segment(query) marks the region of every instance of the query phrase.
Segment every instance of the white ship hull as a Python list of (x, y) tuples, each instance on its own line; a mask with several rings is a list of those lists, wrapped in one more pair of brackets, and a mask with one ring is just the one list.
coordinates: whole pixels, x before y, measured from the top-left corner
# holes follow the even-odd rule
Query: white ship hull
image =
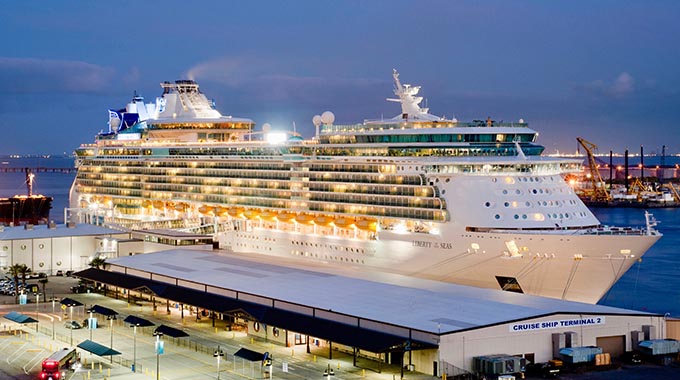
[[(589, 303), (596, 303), (619, 278), (658, 240), (658, 236), (575, 235), (569, 236), (552, 234), (460, 233), (449, 238), (440, 238), (429, 235), (416, 237), (385, 232), (380, 234), (380, 240), (369, 241), (329, 236), (307, 232), (285, 232), (256, 227), (227, 231), (219, 236), (221, 246), (239, 253), (277, 256), (295, 260), (301, 263), (312, 262), (326, 266), (330, 270), (341, 268), (367, 272), (379, 271), (485, 288), (501, 289), (497, 276), (515, 278), (523, 293)], [(514, 241), (526, 247), (528, 251), (514, 258), (507, 253), (506, 241)], [(470, 249), (475, 244), (479, 244), (479, 249)]]

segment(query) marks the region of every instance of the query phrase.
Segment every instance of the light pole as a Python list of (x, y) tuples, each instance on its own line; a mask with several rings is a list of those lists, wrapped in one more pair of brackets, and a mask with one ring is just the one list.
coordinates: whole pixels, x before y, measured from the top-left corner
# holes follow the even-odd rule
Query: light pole
[(160, 380), (159, 367), (159, 357), (163, 350), (163, 343), (160, 339), (163, 335), (163, 333), (157, 331), (152, 334), (156, 337), (156, 341), (155, 345), (156, 349), (157, 364), (156, 373), (156, 380)]
[(213, 356), (217, 359), (217, 380), (221, 379), (220, 378), (220, 358), (225, 356), (223, 350), (220, 349), (219, 344), (216, 351), (215, 351)]
[[(110, 325), (111, 341), (110, 348), (113, 349), (113, 322), (116, 318), (115, 315), (109, 315), (106, 319), (110, 321)], [(112, 356), (114, 355), (110, 355), (110, 361), (112, 364)]]
[(136, 334), (137, 328), (139, 325), (139, 323), (136, 323), (132, 325), (133, 329), (133, 368), (132, 366), (133, 372), (136, 372)]
[(73, 304), (72, 304), (68, 307), (70, 307), (70, 322), (69, 320), (70, 328), (70, 345), (72, 348), (73, 344)]
[(52, 335), (53, 341), (55, 338), (55, 326), (54, 322), (55, 318), (54, 319), (55, 309), (55, 305), (56, 299), (54, 296), (51, 298), (52, 304), (52, 315), (53, 313), (52, 320)]
[[(35, 293), (36, 299), (36, 320), (38, 320), (39, 306), (39, 298), (41, 294), (42, 293), (37, 292)], [(36, 321), (36, 333), (38, 330), (38, 324)]]

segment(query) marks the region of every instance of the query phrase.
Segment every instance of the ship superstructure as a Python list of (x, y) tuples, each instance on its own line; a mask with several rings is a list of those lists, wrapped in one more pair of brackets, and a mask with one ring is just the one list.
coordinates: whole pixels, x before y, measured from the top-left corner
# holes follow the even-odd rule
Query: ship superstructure
[(395, 94), (403, 112), (394, 118), (337, 126), (330, 111), (313, 118), (317, 136), (306, 140), (296, 133), (272, 132), (268, 126), (257, 132), (252, 120), (221, 115), (193, 81), (163, 82), (163, 96), (148, 105), (137, 95), (124, 110), (110, 110), (109, 131), (99, 134), (94, 144), (82, 145), (77, 151), (78, 173), (71, 191), (72, 216), (85, 221), (136, 228), (173, 228), (213, 233), (221, 248), (236, 252), (281, 256), (328, 266), (391, 272), (457, 283), (595, 303), (661, 235), (654, 228), (651, 215), (646, 229), (604, 227), (561, 177), (566, 173), (580, 171), (580, 161), (540, 156), (544, 148), (536, 142), (537, 134), (527, 124), (478, 120), (468, 123), (433, 115), (420, 106), (419, 87), (402, 84), (394, 70)]

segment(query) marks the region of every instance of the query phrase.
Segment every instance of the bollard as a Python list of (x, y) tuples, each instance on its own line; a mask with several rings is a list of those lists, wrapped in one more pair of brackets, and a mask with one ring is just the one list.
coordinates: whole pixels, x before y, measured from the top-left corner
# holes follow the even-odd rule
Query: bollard
[(341, 365), (339, 361), (337, 363), (337, 369), (340, 369), (341, 367)]
[(111, 370), (109, 367), (107, 370), (107, 376), (110, 377), (111, 375)]
[(99, 373), (102, 374), (103, 372), (102, 368), (102, 364), (100, 362), (99, 365)]
[(317, 360), (317, 359), (316, 355), (313, 355), (313, 361), (316, 362)]
[(364, 377), (365, 377), (365, 369), (362, 369), (362, 373), (361, 376)]
[(235, 339), (235, 334), (236, 333), (232, 332), (232, 339)]
[(91, 362), (91, 370), (94, 370), (95, 363), (93, 362)]
[(87, 375), (87, 379), (89, 380), (91, 377), (91, 373), (88, 369)]
[(293, 349), (291, 349), (291, 356), (294, 356), (295, 352), (295, 350)]
[(215, 333), (218, 333), (218, 329), (219, 328), (215, 327)]
[(253, 344), (254, 342), (254, 340), (251, 336), (250, 340), (250, 344)]
[(85, 368), (87, 365), (87, 358), (83, 358), (82, 360), (83, 360), (82, 364)]

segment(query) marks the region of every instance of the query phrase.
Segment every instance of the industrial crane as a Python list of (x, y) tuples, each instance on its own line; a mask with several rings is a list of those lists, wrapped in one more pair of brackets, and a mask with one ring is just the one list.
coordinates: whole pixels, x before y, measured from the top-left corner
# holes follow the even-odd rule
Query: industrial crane
[(611, 201), (611, 197), (605, 186), (605, 184), (599, 172), (593, 151), (597, 149), (596, 145), (578, 136), (577, 140), (584, 149), (587, 155), (588, 161), (589, 175), (587, 176), (591, 182), (592, 190), (592, 194), (590, 195), (591, 201), (598, 202), (607, 202)]

